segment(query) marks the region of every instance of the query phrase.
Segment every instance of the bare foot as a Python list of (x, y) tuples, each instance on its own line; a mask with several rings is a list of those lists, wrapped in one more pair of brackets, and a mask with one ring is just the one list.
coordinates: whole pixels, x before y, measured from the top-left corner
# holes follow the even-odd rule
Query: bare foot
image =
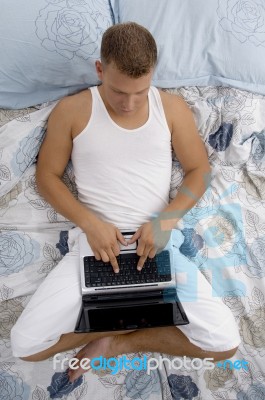
[(117, 355), (117, 348), (115, 349), (115, 344), (117, 340), (117, 336), (108, 336), (92, 341), (83, 347), (75, 356), (79, 361), (79, 363), (77, 363), (78, 369), (69, 369), (68, 373), (69, 381), (73, 382), (83, 374), (89, 370), (88, 365), (89, 367), (89, 362), (85, 362), (85, 370), (80, 364), (81, 360), (86, 359), (92, 360), (93, 358), (101, 356), (108, 358), (112, 356)]

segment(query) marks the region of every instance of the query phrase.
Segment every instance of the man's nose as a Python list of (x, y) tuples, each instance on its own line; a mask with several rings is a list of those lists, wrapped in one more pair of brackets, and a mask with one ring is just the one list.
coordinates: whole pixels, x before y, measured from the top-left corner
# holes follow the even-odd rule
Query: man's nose
[(135, 97), (133, 96), (127, 96), (125, 100), (124, 98), (124, 104), (123, 102), (124, 109), (128, 110), (132, 110), (134, 108), (135, 102)]

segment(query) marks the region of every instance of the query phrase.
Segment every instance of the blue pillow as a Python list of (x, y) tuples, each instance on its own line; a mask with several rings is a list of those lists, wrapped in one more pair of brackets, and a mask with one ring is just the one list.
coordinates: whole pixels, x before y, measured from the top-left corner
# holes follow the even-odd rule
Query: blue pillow
[(99, 57), (102, 34), (114, 22), (109, 0), (23, 0), (1, 0), (0, 30), (0, 47), (1, 51), (0, 72), (0, 108), (23, 108), (41, 103), (58, 99), (64, 96), (98, 83), (95, 67), (95, 60)]
[(265, 95), (265, 75), (264, 71), (265, 59), (265, 0), (259, 0), (155, 0), (111, 0), (116, 22), (135, 21), (149, 29), (155, 38), (158, 45), (159, 55), (159, 60), (154, 77), (153, 84), (160, 87), (203, 86), (214, 85), (231, 86)]

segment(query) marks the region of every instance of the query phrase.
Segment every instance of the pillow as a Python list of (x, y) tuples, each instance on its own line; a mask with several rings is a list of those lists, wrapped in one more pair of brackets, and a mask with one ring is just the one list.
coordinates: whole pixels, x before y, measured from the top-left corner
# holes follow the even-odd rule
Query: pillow
[(98, 83), (94, 63), (99, 56), (102, 34), (113, 22), (109, 0), (29, 0), (25, 1), (9, 0), (1, 0), (0, 46), (1, 50), (0, 75), (0, 108), (23, 108), (45, 102), (56, 100), (62, 97)]
[(185, 86), (204, 86), (213, 85), (232, 86), (237, 88), (265, 94), (265, 76), (264, 72), (265, 58), (265, 0), (163, 0), (111, 0), (116, 22), (134, 21), (148, 28), (155, 38), (158, 46), (159, 58), (153, 81), (154, 85), (165, 88)]

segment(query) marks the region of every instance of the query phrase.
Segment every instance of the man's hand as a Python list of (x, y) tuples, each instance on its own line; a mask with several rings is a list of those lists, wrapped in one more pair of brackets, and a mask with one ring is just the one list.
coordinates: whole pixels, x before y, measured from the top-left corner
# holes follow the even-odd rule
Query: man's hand
[(151, 258), (155, 257), (156, 253), (162, 251), (166, 245), (170, 237), (171, 230), (167, 231), (161, 231), (161, 221), (157, 218), (143, 225), (142, 225), (128, 241), (128, 244), (131, 244), (138, 240), (137, 254), (140, 256), (137, 267), (136, 269), (140, 271), (143, 267), (147, 257)]
[(85, 231), (87, 239), (96, 259), (105, 262), (110, 262), (112, 266), (115, 273), (119, 273), (119, 268), (116, 257), (119, 255), (120, 252), (119, 241), (122, 245), (127, 246), (127, 242), (120, 231), (113, 224), (105, 222), (95, 217), (89, 227)]

